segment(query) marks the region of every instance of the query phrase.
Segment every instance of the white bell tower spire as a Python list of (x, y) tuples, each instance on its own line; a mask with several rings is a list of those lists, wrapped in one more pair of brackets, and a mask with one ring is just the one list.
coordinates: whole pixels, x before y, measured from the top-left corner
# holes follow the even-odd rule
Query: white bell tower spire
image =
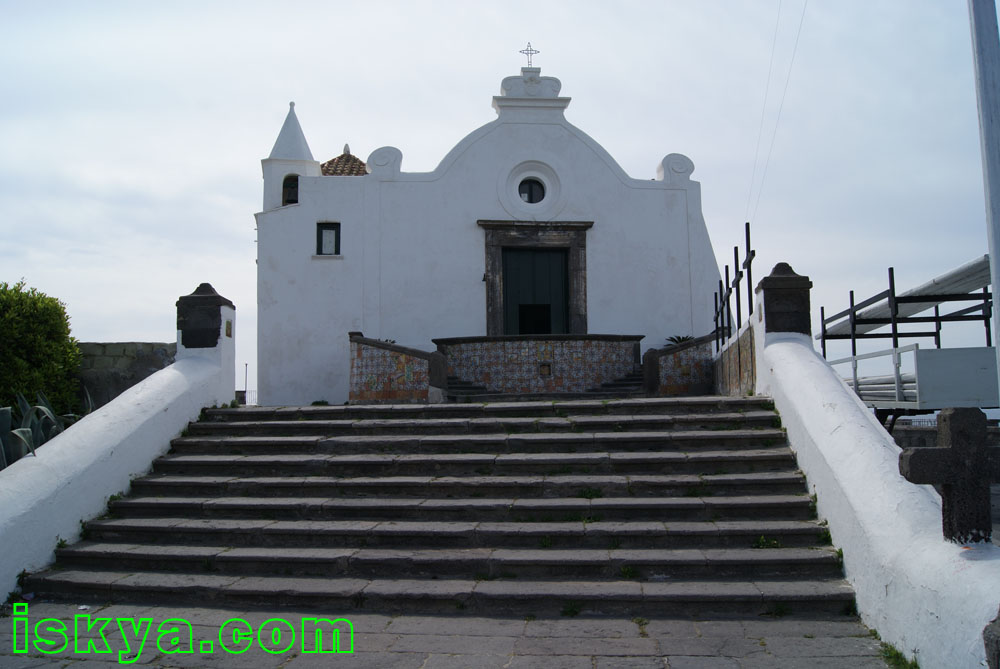
[(319, 162), (314, 160), (294, 110), (295, 103), (290, 101), (288, 113), (268, 158), (262, 160), (262, 167), (264, 183), (263, 200), (263, 209), (266, 211), (290, 204), (295, 204), (298, 200), (298, 177), (313, 177), (321, 175)]

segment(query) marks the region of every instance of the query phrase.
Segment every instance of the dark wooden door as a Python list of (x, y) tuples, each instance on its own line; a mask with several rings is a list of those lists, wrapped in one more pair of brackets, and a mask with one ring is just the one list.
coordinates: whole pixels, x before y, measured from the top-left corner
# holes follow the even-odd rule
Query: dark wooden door
[(534, 249), (504, 248), (503, 257), (504, 334), (563, 334), (568, 332), (568, 255), (566, 249)]

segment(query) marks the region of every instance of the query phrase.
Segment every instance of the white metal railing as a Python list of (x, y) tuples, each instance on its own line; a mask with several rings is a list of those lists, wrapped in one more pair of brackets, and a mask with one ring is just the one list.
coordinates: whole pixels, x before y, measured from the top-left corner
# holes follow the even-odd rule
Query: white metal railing
[[(901, 347), (894, 347), (886, 350), (856, 355), (829, 361), (831, 366), (850, 362), (852, 367), (849, 382), (857, 395), (867, 400), (889, 400), (894, 399), (895, 402), (916, 401), (915, 375), (904, 375), (901, 370), (901, 353), (916, 353), (920, 346), (916, 343)], [(891, 357), (892, 374), (888, 376), (861, 378), (858, 374), (858, 360)], [(891, 385), (893, 398), (885, 397), (887, 393), (886, 387)], [(907, 397), (909, 389), (905, 386), (912, 386), (913, 399)], [(866, 387), (866, 392), (862, 392), (862, 386)]]

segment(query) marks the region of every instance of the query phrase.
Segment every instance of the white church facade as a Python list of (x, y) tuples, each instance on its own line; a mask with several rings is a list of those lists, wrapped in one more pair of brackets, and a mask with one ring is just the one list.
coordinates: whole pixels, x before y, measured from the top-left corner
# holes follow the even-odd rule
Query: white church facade
[(632, 179), (599, 144), (564, 118), (570, 98), (560, 96), (560, 81), (530, 67), (502, 81), (501, 94), (492, 99), (498, 117), (462, 139), (431, 173), (402, 172), (402, 153), (394, 147), (377, 148), (364, 163), (347, 153), (322, 165), (314, 160), (292, 106), (269, 157), (263, 160), (263, 211), (256, 214), (258, 234), (258, 401), (264, 405), (307, 404), (318, 399), (338, 404), (348, 399), (350, 331), (433, 352), (433, 338), (557, 334), (644, 334), (643, 348), (663, 346), (666, 336), (707, 334), (713, 330), (712, 294), (719, 288), (719, 271), (701, 210), (700, 184), (690, 179), (695, 165), (684, 155), (670, 154), (661, 160), (654, 178)]

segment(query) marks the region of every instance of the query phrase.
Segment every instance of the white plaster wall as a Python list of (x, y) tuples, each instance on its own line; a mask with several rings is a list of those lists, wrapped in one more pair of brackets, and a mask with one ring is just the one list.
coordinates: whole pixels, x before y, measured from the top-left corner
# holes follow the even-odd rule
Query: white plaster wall
[(80, 537), (80, 522), (104, 513), (109, 496), (128, 490), (131, 479), (148, 471), (154, 459), (169, 450), (169, 442), (197, 417), (203, 407), (227, 403), (233, 398), (234, 352), (233, 340), (224, 336), (225, 319), (231, 319), (234, 310), (224, 307), (220, 345), (212, 349), (185, 349), (178, 344), (177, 361), (140, 382), (42, 446), (34, 457), (26, 456), (0, 472), (0, 592), (14, 591), (20, 570), (34, 571), (50, 563), (59, 537), (71, 542)]
[[(401, 154), (390, 146), (376, 151), (367, 160), (371, 173), (364, 177), (302, 177), (299, 188), (299, 204), (258, 213), (259, 400), (263, 404), (298, 404), (323, 399), (337, 404), (348, 399), (348, 331), (361, 330), (366, 337), (394, 339), (400, 345), (433, 351), (432, 337), (486, 335), (485, 234), (477, 220), (594, 221), (587, 235), (588, 331), (596, 334), (644, 334), (643, 347), (660, 346), (668, 335), (700, 335), (711, 330), (711, 297), (718, 284), (718, 269), (701, 213), (699, 184), (688, 179), (694, 165), (677, 155), (658, 179), (630, 179), (600, 145), (565, 120), (561, 109), (512, 110), (463, 139), (432, 173), (401, 173)], [(562, 193), (546, 203), (540, 215), (504, 200), (502, 188), (512, 170), (525, 161), (543, 162), (557, 174)], [(343, 259), (313, 259), (316, 222), (341, 222)]]
[(899, 448), (866, 408), (813, 348), (808, 336), (788, 333), (764, 335), (759, 303), (754, 318), (758, 348), (758, 392), (773, 397), (798, 461), (818, 499), (818, 513), (828, 521), (834, 544), (843, 549), (846, 576), (856, 590), (859, 612), (864, 622), (926, 669), (986, 666), (982, 630), (997, 614), (1000, 597), (1000, 548), (990, 544), (956, 545), (941, 538), (941, 499), (931, 486), (913, 485), (898, 473)]

